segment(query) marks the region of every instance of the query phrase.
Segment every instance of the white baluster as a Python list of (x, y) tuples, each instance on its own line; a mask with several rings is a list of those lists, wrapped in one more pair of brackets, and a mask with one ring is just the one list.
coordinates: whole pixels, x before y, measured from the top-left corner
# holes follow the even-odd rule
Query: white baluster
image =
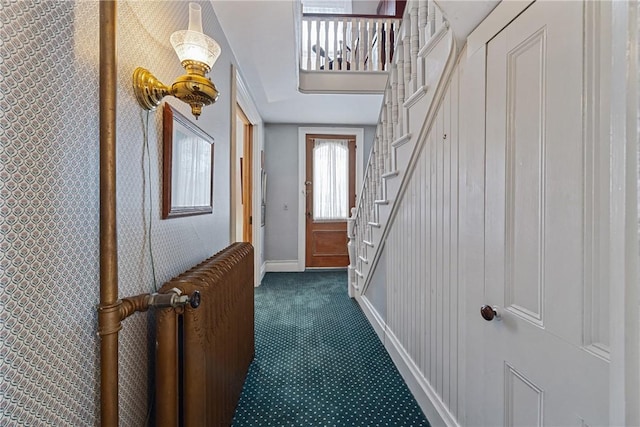
[(340, 68), (339, 65), (338, 57), (337, 52), (337, 22), (338, 21), (334, 20), (331, 23), (333, 28), (331, 32), (333, 39), (333, 53), (332, 57), (334, 61), (333, 63), (332, 70), (335, 71)]
[[(398, 126), (398, 65), (395, 61), (391, 61), (391, 112), (394, 126)], [(394, 140), (396, 139), (394, 134)]]
[(348, 49), (349, 51), (346, 34), (347, 26), (347, 19), (343, 17), (342, 22), (342, 42), (343, 42), (342, 46), (343, 70), (347, 70), (350, 59), (350, 55), (348, 55)]
[(379, 179), (380, 183), (380, 193), (382, 193), (382, 175), (387, 171), (386, 160), (388, 155), (390, 144), (393, 138), (392, 134), (392, 130), (390, 124), (392, 125), (390, 90), (389, 85), (385, 90), (385, 104), (382, 105), (385, 110), (384, 114), (386, 121), (385, 125), (387, 137), (385, 141), (381, 144), (380, 175)]
[[(376, 160), (377, 165), (376, 172), (377, 172), (376, 177), (376, 199), (380, 199), (379, 195), (383, 193), (381, 192), (382, 188), (382, 175), (384, 172), (384, 165), (385, 147), (388, 145), (381, 142), (378, 146), (378, 156)], [(386, 106), (387, 100), (385, 95), (385, 103), (381, 105)], [(389, 120), (389, 117), (386, 118)]]
[(360, 43), (362, 43), (363, 51), (362, 49), (361, 66), (361, 70), (367, 70), (370, 68), (368, 63), (369, 63), (372, 48), (370, 39), (370, 35), (373, 30), (373, 28), (375, 21), (368, 18), (363, 18), (361, 23), (360, 34)]
[(428, 35), (427, 39), (429, 39), (435, 34), (436, 28), (436, 19), (435, 8), (436, 10), (435, 4), (433, 0), (429, 0), (428, 3), (427, 13), (428, 25)]
[(410, 16), (410, 28), (411, 34), (410, 38), (411, 48), (410, 52), (411, 54), (411, 94), (415, 93), (417, 89), (417, 63), (419, 48), (418, 23), (418, 5), (416, 0), (411, 3)]
[(381, 160), (380, 161), (381, 168), (380, 171), (380, 177), (379, 175), (378, 179), (380, 182), (380, 186), (382, 186), (382, 176), (385, 172), (387, 169), (387, 158), (389, 155), (388, 150), (389, 152), (388, 145), (389, 144), (383, 144), (381, 140), (380, 143), (380, 148), (379, 148)]
[(380, 122), (376, 128), (376, 135), (375, 140), (379, 147), (385, 145), (383, 144), (382, 129), (382, 125)]
[(391, 67), (391, 90), (392, 112), (392, 120), (393, 126), (392, 139), (396, 140), (398, 136), (396, 132), (398, 124), (398, 78), (397, 65), (395, 61), (393, 61)]
[(378, 163), (376, 180), (377, 190), (377, 199), (381, 199), (382, 189), (382, 178), (381, 178), (385, 171), (385, 166), (386, 144), (380, 143), (378, 149)]
[[(375, 211), (376, 207), (375, 202), (378, 198), (378, 188), (377, 181), (376, 177), (372, 175), (371, 207), (369, 217), (367, 223), (376, 221)], [(368, 241), (372, 241), (372, 234), (371, 225), (368, 228)]]
[(364, 211), (364, 221), (365, 225), (368, 223), (369, 219), (368, 219), (371, 196), (372, 178), (375, 172), (375, 147), (372, 147), (371, 156), (370, 154), (369, 161), (367, 167), (366, 181), (367, 185), (366, 201), (367, 201), (366, 205), (366, 209)]
[[(381, 128), (382, 138), (382, 142), (384, 145), (388, 145), (389, 143), (390, 136), (388, 135), (387, 118), (387, 111), (386, 104), (383, 102), (381, 115), (382, 119)], [(385, 90), (385, 99), (386, 97), (386, 88)], [(386, 98), (385, 101), (386, 103)]]
[(330, 67), (329, 60), (330, 56), (329, 41), (328, 33), (329, 35), (329, 27), (330, 23), (327, 19), (323, 21), (324, 25), (324, 44), (323, 42), (325, 55), (324, 62), (324, 71), (329, 71)]
[(304, 24), (306, 28), (307, 42), (307, 51), (306, 66), (306, 70), (311, 70), (311, 56), (312, 52), (311, 43), (311, 23), (309, 19), (305, 19)]
[(419, 45), (421, 49), (425, 44), (427, 39), (425, 29), (427, 25), (427, 9), (428, 9), (427, 5), (428, 1), (426, 0), (418, 0), (418, 21), (419, 41)]
[(368, 59), (366, 65), (366, 69), (372, 71), (377, 69), (375, 61), (375, 51), (376, 47), (374, 43), (376, 42), (377, 33), (379, 24), (377, 20), (371, 20), (369, 25), (368, 32), (368, 45), (367, 49), (368, 55)]
[(363, 45), (363, 27), (366, 23), (362, 20), (358, 20), (359, 23), (358, 28), (358, 37), (359, 43), (358, 41), (359, 46), (358, 53), (358, 63), (357, 70), (364, 70), (364, 63), (366, 51), (366, 46)]
[[(358, 255), (364, 255), (365, 247), (363, 246), (363, 242), (366, 238), (365, 233), (369, 208), (369, 173), (367, 173), (365, 177), (363, 191), (363, 203), (361, 207), (360, 215), (359, 232), (360, 230), (359, 243), (361, 248)], [(359, 271), (362, 271), (361, 267)]]
[(379, 199), (380, 189), (380, 183), (384, 168), (384, 148), (386, 145), (382, 141), (378, 141), (378, 146), (376, 156), (376, 174), (375, 178), (376, 184), (376, 199)]
[(410, 85), (411, 75), (411, 63), (410, 40), (409, 33), (410, 23), (410, 19), (406, 18), (403, 24), (403, 31), (404, 39), (403, 37), (404, 63), (404, 72), (405, 100), (412, 94), (410, 91), (411, 83)]
[[(405, 51), (404, 44), (401, 39), (398, 44), (397, 49), (397, 76), (398, 86), (397, 90), (398, 104), (398, 120), (400, 131), (399, 133), (401, 137), (404, 133), (405, 124), (404, 111), (405, 89), (404, 66), (404, 57)], [(391, 171), (393, 171), (396, 165), (391, 165)]]
[(316, 36), (316, 51), (315, 53), (316, 57), (316, 61), (315, 70), (319, 70), (320, 68), (320, 51), (321, 47), (320, 38), (320, 23), (319, 19), (315, 18)]
[(349, 257), (349, 261), (348, 288), (348, 293), (350, 297), (354, 297), (356, 274), (355, 275), (356, 264), (356, 245), (354, 241), (355, 237), (356, 237), (354, 227), (355, 229), (356, 215), (356, 209), (355, 207), (351, 209), (351, 215), (347, 221), (347, 232), (348, 242), (347, 244)]
[(377, 27), (378, 23), (376, 19), (368, 19), (366, 30), (366, 57), (364, 62), (365, 70), (371, 71), (375, 70), (375, 61), (372, 60), (375, 56), (375, 47), (374, 42), (376, 39), (376, 35)]
[(387, 145), (390, 145), (395, 139), (393, 132), (393, 121), (392, 102), (393, 104), (392, 97), (392, 89), (390, 85), (387, 85), (385, 97), (387, 101), (386, 103), (387, 111), (387, 131), (389, 140)]
[(372, 199), (374, 200), (377, 198), (378, 190), (377, 186), (378, 186), (379, 166), (379, 162), (380, 152), (378, 146), (374, 151), (374, 157), (372, 157), (372, 172), (371, 176), (372, 186), (372, 195), (373, 195)]
[[(373, 208), (373, 202), (377, 199), (378, 189), (378, 180), (379, 170), (378, 159), (380, 155), (379, 152), (376, 152), (376, 156), (372, 160), (371, 169), (372, 167), (371, 180), (371, 205)], [(372, 221), (373, 215), (372, 209), (370, 209), (370, 216), (368, 222)]]
[(352, 62), (351, 66), (353, 70), (357, 70), (358, 62), (358, 57), (360, 56), (362, 47), (360, 42), (358, 38), (358, 33), (359, 21), (357, 18), (353, 18), (351, 24), (351, 26), (352, 50), (355, 46), (355, 48), (352, 52)]
[(352, 54), (351, 69), (356, 71), (357, 67), (357, 58), (359, 55), (362, 48), (359, 43), (357, 36), (357, 32), (358, 20), (354, 18), (351, 22), (351, 42)]
[[(378, 141), (378, 152), (380, 153), (380, 157), (384, 158), (384, 154), (385, 148), (387, 145), (385, 138), (380, 138)], [(384, 117), (384, 112), (383, 115)]]

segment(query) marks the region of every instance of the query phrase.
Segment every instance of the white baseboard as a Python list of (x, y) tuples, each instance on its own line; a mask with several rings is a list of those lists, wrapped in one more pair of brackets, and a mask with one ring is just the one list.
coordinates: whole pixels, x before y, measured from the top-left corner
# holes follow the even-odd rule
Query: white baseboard
[(436, 426), (459, 427), (454, 416), (450, 412), (444, 403), (439, 397), (429, 382), (423, 377), (418, 368), (393, 333), (387, 328), (386, 333), (385, 349), (386, 348), (404, 380), (427, 418), (431, 426)]
[(422, 375), (416, 365), (377, 311), (365, 296), (357, 295), (356, 299), (368, 320), (389, 354), (391, 358), (429, 422), (431, 426), (460, 427), (454, 417), (428, 382)]
[(383, 344), (384, 344), (385, 340), (385, 334), (386, 324), (384, 320), (370, 302), (365, 295), (358, 295), (356, 292), (356, 299), (365, 315), (376, 333)]
[(283, 261), (277, 260), (279, 261), (265, 261), (265, 272), (296, 272), (300, 271), (297, 260), (281, 260)]
[(260, 278), (259, 283), (260, 285), (262, 281), (266, 272), (266, 262), (263, 262), (260, 268)]

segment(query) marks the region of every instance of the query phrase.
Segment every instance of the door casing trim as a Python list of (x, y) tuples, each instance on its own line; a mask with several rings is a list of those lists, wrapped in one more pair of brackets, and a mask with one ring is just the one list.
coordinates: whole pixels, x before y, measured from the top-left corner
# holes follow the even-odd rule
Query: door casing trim
[[(233, 64), (231, 69), (232, 97), (231, 126), (231, 139), (235, 139), (235, 107), (236, 103), (240, 106), (253, 127), (252, 139), (253, 157), (251, 166), (252, 172), (252, 199), (254, 202), (252, 206), (252, 215), (254, 219), (252, 226), (252, 235), (254, 250), (254, 277), (255, 281), (254, 286), (259, 286), (265, 271), (264, 260), (264, 228), (256, 218), (260, 218), (260, 204), (255, 202), (262, 199), (261, 191), (260, 174), (261, 166), (259, 160), (259, 154), (264, 148), (264, 124), (251, 95), (248, 87), (237, 69)], [(229, 232), (231, 237), (233, 221), (231, 217), (231, 207), (230, 205), (229, 216)], [(233, 194), (233, 189), (230, 187), (230, 194)], [(233, 156), (230, 156), (229, 161), (230, 163)], [(229, 184), (231, 187), (231, 179)]]
[(364, 134), (364, 128), (358, 127), (298, 127), (298, 163), (299, 167), (298, 192), (298, 271), (304, 271), (306, 262), (305, 259), (306, 237), (305, 226), (305, 185), (304, 185), (306, 174), (306, 134), (316, 134), (337, 135), (352, 134), (356, 136), (356, 201), (358, 198), (358, 193), (362, 186)]

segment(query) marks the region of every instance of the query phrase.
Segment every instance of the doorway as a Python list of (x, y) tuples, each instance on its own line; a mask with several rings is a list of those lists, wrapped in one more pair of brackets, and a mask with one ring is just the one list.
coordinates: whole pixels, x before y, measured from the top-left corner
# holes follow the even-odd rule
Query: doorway
[(306, 268), (331, 267), (346, 267), (349, 263), (347, 248), (346, 221), (355, 202), (356, 150), (356, 135), (337, 135), (307, 134), (305, 139), (306, 155), (305, 200), (306, 229), (305, 264)]
[(252, 144), (253, 138), (253, 126), (239, 105), (236, 105), (236, 127), (234, 147), (232, 151), (234, 160), (233, 181), (233, 191), (234, 195), (233, 212), (234, 221), (233, 235), (234, 241), (252, 243), (252, 222), (253, 224), (252, 211), (253, 178), (252, 174), (253, 154)]

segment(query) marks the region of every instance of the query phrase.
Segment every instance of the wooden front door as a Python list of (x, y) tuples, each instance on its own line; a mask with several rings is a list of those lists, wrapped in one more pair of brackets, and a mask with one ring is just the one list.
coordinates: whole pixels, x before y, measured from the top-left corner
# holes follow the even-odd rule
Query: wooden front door
[[(599, 304), (586, 304), (594, 277), (587, 256), (594, 229), (585, 222), (593, 215), (593, 202), (589, 203), (588, 179), (583, 128), (583, 2), (535, 2), (487, 44), (485, 243), (484, 299), (477, 306), (485, 304), (482, 313), (475, 311), (476, 320), (484, 325), (479, 350), (484, 360), (485, 392), (482, 397), (486, 418), (473, 420), (476, 424), (508, 426), (584, 426), (607, 425), (609, 408), (608, 317), (606, 310), (597, 311)], [(608, 289), (604, 275), (594, 282), (599, 289)]]
[(347, 248), (346, 220), (355, 204), (355, 135), (321, 135), (307, 134), (306, 140), (306, 267), (346, 267), (349, 263)]

